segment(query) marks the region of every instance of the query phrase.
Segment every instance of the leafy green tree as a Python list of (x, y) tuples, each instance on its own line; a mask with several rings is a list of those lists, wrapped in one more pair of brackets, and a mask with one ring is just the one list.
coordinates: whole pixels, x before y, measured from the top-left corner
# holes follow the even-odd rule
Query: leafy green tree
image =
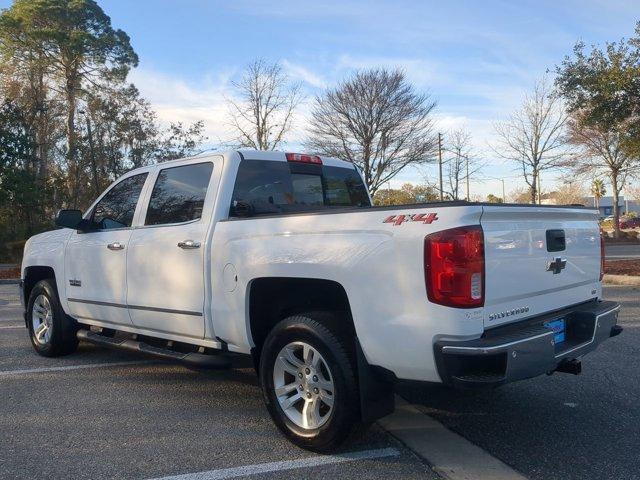
[(604, 48), (593, 47), (588, 50), (583, 42), (576, 43), (572, 57), (567, 57), (557, 69), (558, 76), (556, 83), (566, 102), (571, 115), (570, 132), (572, 142), (584, 150), (576, 166), (577, 170), (592, 173), (604, 173), (609, 177), (612, 190), (615, 237), (619, 236), (619, 196), (629, 178), (639, 173), (640, 165), (640, 81), (640, 23), (637, 24), (635, 37), (605, 44)]
[(77, 137), (75, 121), (78, 97), (87, 83), (95, 83), (98, 78), (124, 79), (130, 67), (137, 65), (138, 59), (125, 32), (112, 28), (110, 19), (94, 0), (16, 0), (12, 6), (0, 14), (0, 43), (6, 56), (19, 59), (29, 56), (32, 51), (38, 52), (46, 61), (46, 67), (56, 81), (56, 87), (64, 94), (66, 102), (66, 152), (67, 162), (71, 175), (70, 195), (73, 206), (78, 204), (80, 189), (80, 170), (77, 160)]
[(16, 245), (26, 237), (50, 227), (54, 212), (65, 206), (84, 208), (116, 178), (131, 169), (159, 161), (192, 155), (201, 149), (201, 144), (206, 141), (203, 122), (186, 125), (178, 123), (163, 128), (151, 106), (134, 86), (126, 82), (127, 73), (138, 61), (126, 34), (113, 28), (109, 18), (94, 0), (15, 0), (11, 7), (0, 11), (0, 246), (8, 241)]
[(382, 188), (378, 189), (373, 196), (374, 205), (394, 205), (415, 204), (436, 201), (439, 199), (439, 193), (432, 187), (428, 185), (416, 185), (409, 183), (404, 183), (400, 189)]
[(197, 154), (201, 149), (201, 145), (208, 140), (204, 133), (204, 122), (198, 121), (188, 126), (184, 126), (181, 122), (175, 123), (171, 123), (167, 130), (163, 133), (164, 138), (161, 138), (157, 157), (158, 161), (164, 161), (187, 157)]
[(606, 188), (602, 179), (597, 178), (593, 180), (591, 187), (591, 193), (593, 194), (596, 208), (600, 208), (600, 199), (606, 195)]
[(47, 185), (39, 181), (34, 171), (27, 167), (31, 161), (31, 153), (33, 149), (32, 137), (22, 115), (21, 110), (15, 105), (6, 103), (0, 107), (0, 241), (5, 241), (34, 234), (41, 228), (42, 216), (44, 205), (49, 200), (47, 196), (48, 192)]
[(565, 99), (571, 112), (580, 111), (585, 125), (604, 130), (625, 123), (631, 130), (624, 147), (637, 150), (640, 143), (640, 84), (637, 80), (640, 76), (640, 22), (637, 23), (635, 33), (635, 37), (614, 42), (607, 42), (603, 49), (593, 46), (589, 50), (583, 42), (578, 42), (574, 47), (573, 56), (567, 56), (557, 70), (558, 75), (556, 83)]
[(486, 200), (487, 202), (492, 203), (496, 203), (501, 204), (499, 203), (504, 203), (504, 199), (500, 197), (496, 196), (492, 194), (488, 194)]

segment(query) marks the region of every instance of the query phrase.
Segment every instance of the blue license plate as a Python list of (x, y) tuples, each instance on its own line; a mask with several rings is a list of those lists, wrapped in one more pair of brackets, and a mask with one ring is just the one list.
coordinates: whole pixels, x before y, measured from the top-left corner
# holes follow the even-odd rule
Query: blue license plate
[(555, 344), (559, 344), (565, 342), (565, 319), (561, 318), (544, 323), (544, 326), (553, 330), (554, 334), (554, 340)]

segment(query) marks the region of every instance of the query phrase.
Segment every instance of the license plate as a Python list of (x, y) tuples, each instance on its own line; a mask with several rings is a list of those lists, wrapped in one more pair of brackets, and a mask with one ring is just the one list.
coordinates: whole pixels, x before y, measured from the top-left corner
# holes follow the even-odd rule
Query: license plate
[(554, 333), (554, 342), (557, 344), (563, 343), (565, 340), (565, 319), (561, 318), (544, 323), (544, 326), (551, 329)]

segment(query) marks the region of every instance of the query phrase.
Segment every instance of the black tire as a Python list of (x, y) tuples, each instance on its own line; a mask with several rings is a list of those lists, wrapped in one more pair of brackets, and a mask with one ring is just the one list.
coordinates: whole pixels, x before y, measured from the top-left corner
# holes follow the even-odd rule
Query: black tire
[[(322, 312), (313, 312), (288, 317), (276, 325), (268, 335), (263, 345), (260, 360), (260, 379), (265, 403), (274, 422), (287, 438), (300, 447), (317, 452), (326, 452), (334, 450), (348, 438), (360, 425), (358, 384), (355, 375), (355, 366), (350, 353), (350, 343), (354, 341), (332, 331), (325, 325), (331, 325), (336, 320), (331, 314)], [(333, 409), (325, 422), (317, 428), (303, 428), (290, 419), (285, 413), (278, 400), (274, 384), (274, 370), (277, 358), (282, 349), (293, 342), (304, 342), (319, 352), (330, 372), (334, 384), (333, 401)]]
[[(31, 342), (37, 353), (46, 357), (53, 357), (66, 355), (72, 353), (77, 349), (78, 341), (76, 334), (78, 329), (77, 323), (71, 318), (66, 315), (60, 304), (54, 279), (46, 279), (38, 282), (31, 291), (27, 305), (27, 321)], [(42, 295), (47, 299), (52, 313), (49, 327), (51, 330), (47, 341), (39, 341), (34, 331), (33, 312), (35, 300)]]

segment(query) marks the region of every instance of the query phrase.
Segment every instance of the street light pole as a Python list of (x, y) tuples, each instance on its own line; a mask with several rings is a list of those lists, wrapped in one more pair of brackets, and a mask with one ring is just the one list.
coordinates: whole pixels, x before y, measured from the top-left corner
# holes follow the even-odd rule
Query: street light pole
[(539, 171), (538, 173), (537, 180), (538, 186), (537, 184), (538, 198), (538, 204), (541, 205), (542, 198), (541, 187), (541, 176)]
[(442, 137), (441, 133), (438, 133), (438, 146), (439, 168), (439, 183), (440, 197), (440, 201), (443, 201), (444, 197), (443, 196), (443, 180), (442, 157)]
[(469, 169), (469, 159), (468, 155), (465, 156), (466, 162), (466, 200), (469, 201), (470, 199), (470, 190)]
[(501, 179), (502, 185), (502, 191), (503, 197), (502, 195), (503, 203), (506, 203), (505, 186), (505, 184), (504, 179)]

